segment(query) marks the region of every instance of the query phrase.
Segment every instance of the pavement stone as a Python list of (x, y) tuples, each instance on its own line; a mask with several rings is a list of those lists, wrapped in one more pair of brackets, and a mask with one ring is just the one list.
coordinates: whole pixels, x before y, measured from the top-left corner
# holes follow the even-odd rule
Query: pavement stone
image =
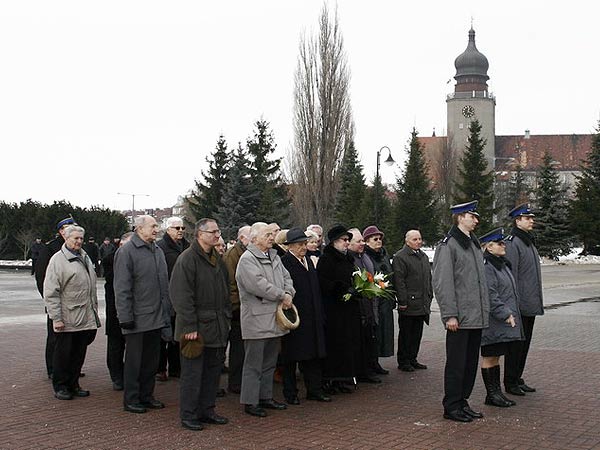
[[(537, 320), (525, 379), (539, 391), (516, 399), (518, 405), (511, 408), (496, 408), (484, 405), (485, 390), (479, 376), (470, 403), (485, 414), (485, 418), (469, 424), (453, 423), (442, 418), (444, 351), (444, 332), (437, 312), (432, 313), (431, 327), (426, 327), (420, 358), (430, 369), (408, 373), (397, 370), (394, 358), (382, 358), (380, 363), (391, 372), (380, 385), (361, 385), (353, 394), (337, 394), (329, 405), (301, 399), (300, 406), (289, 406), (286, 411), (270, 411), (267, 418), (262, 419), (244, 415), (237, 396), (229, 394), (224, 399), (217, 399), (217, 412), (230, 418), (230, 424), (223, 426), (207, 425), (204, 431), (194, 432), (181, 428), (178, 415), (178, 379), (156, 384), (156, 397), (166, 403), (166, 409), (136, 415), (122, 411), (122, 393), (113, 391), (105, 364), (106, 340), (102, 328), (88, 351), (81, 385), (92, 392), (90, 397), (64, 401), (54, 400), (50, 381), (46, 378), (43, 357), (45, 334), (43, 313), (34, 320), (30, 293), (8, 296), (5, 290), (0, 299), (0, 357), (5, 371), (0, 378), (0, 450), (47, 449), (443, 449), (600, 449), (600, 299), (593, 297), (576, 298), (564, 295), (560, 303), (552, 300), (544, 316)], [(549, 279), (550, 288), (570, 292), (561, 280), (554, 285)], [(13, 292), (18, 292), (24, 276), (15, 281)], [(282, 400), (281, 387), (277, 385), (276, 398)], [(227, 385), (224, 374), (221, 385)]]

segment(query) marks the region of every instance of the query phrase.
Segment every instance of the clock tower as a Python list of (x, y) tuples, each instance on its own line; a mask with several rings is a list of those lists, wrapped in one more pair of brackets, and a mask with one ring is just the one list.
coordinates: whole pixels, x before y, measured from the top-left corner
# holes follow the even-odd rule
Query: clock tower
[(487, 80), (489, 80), (487, 73), (489, 66), (487, 58), (478, 51), (475, 42), (475, 32), (472, 27), (468, 32), (469, 38), (466, 50), (455, 59), (456, 74), (454, 78), (456, 82), (454, 92), (447, 95), (447, 129), (448, 143), (454, 150), (459, 159), (464, 152), (469, 134), (469, 125), (472, 120), (477, 119), (481, 126), (481, 138), (487, 141), (484, 151), (490, 169), (494, 169), (495, 141), (495, 97), (488, 90)]

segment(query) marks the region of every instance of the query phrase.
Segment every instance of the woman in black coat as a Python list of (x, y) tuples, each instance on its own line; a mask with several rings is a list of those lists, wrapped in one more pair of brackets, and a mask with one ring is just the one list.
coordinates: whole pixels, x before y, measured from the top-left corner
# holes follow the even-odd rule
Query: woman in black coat
[(323, 377), (327, 384), (327, 392), (332, 393), (339, 392), (350, 393), (351, 389), (346, 385), (347, 381), (355, 384), (356, 380), (357, 361), (355, 361), (356, 349), (360, 347), (360, 334), (361, 320), (359, 304), (354, 297), (347, 301), (342, 298), (352, 288), (352, 274), (355, 270), (354, 261), (347, 251), (351, 235), (344, 226), (338, 225), (328, 231), (329, 244), (325, 247), (323, 253), (318, 262), (317, 269), (326, 317), (326, 343), (327, 353), (323, 373)]
[(518, 345), (519, 341), (524, 339), (522, 323), (518, 303), (518, 294), (517, 287), (508, 262), (505, 258), (506, 252), (503, 229), (498, 228), (481, 237), (480, 241), (485, 249), (484, 256), (485, 271), (490, 301), (489, 327), (482, 330), (481, 346), (482, 364), (481, 372), (487, 392), (485, 404), (501, 407), (514, 406), (516, 403), (503, 395), (500, 385), (500, 373), (499, 358), (507, 353), (512, 345)]
[(322, 401), (332, 400), (324, 394), (322, 388), (322, 362), (326, 355), (324, 312), (317, 272), (310, 258), (306, 257), (306, 245), (307, 237), (300, 228), (293, 228), (288, 231), (285, 244), (288, 248), (288, 252), (281, 258), (283, 264), (290, 274), (296, 290), (293, 302), (297, 309), (300, 320), (300, 325), (282, 338), (282, 345), (281, 358), (283, 365), (283, 393), (288, 404), (299, 404), (298, 391), (296, 384), (296, 370), (298, 363), (303, 374), (307, 393), (307, 399)]
[[(389, 357), (394, 355), (394, 315), (395, 299), (382, 297), (378, 299), (378, 321), (376, 331), (377, 344), (379, 357)], [(365, 251), (373, 262), (375, 271), (389, 276), (388, 281), (393, 282), (391, 275), (393, 271), (391, 261), (383, 245), (383, 241), (384, 233), (379, 230), (376, 226), (368, 226), (363, 232), (363, 237), (366, 244)], [(378, 364), (377, 373), (386, 373), (387, 371)]]

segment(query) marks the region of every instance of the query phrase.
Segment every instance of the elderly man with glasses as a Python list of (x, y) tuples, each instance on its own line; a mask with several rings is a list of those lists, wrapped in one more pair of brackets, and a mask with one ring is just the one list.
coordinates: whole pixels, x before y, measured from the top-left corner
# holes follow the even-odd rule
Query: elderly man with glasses
[[(189, 242), (185, 239), (184, 235), (185, 227), (182, 219), (178, 217), (171, 217), (166, 220), (166, 232), (157, 244), (163, 251), (167, 265), (168, 274), (170, 279), (176, 262), (181, 253), (190, 246)], [(181, 370), (179, 352), (179, 343), (173, 340), (169, 341), (161, 340), (159, 367), (156, 377), (157, 381), (165, 382), (169, 377), (178, 378)], [(171, 319), (171, 325), (174, 330), (175, 324), (175, 312), (173, 309)], [(167, 366), (168, 368), (168, 377), (167, 375)]]

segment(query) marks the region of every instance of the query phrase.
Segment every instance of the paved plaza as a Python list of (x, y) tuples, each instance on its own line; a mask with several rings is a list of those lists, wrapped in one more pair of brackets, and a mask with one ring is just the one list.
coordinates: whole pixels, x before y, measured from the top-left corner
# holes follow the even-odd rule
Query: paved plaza
[[(436, 305), (430, 327), (426, 327), (420, 358), (430, 369), (409, 373), (397, 370), (394, 358), (381, 359), (382, 365), (391, 371), (380, 385), (361, 385), (353, 394), (337, 394), (329, 405), (301, 399), (301, 406), (291, 406), (285, 411), (269, 411), (269, 417), (261, 419), (243, 414), (237, 396), (229, 394), (217, 402), (217, 412), (230, 418), (230, 424), (224, 426), (208, 425), (200, 433), (181, 429), (178, 416), (178, 380), (157, 384), (156, 397), (167, 404), (165, 409), (139, 415), (122, 412), (122, 393), (113, 391), (105, 362), (106, 341), (103, 328), (89, 349), (81, 385), (92, 392), (91, 397), (59, 402), (52, 395), (51, 383), (46, 377), (43, 356), (45, 324), (42, 302), (27, 271), (0, 271), (0, 357), (3, 369), (0, 379), (0, 449), (273, 449), (600, 449), (600, 266), (596, 265), (543, 266), (547, 314), (537, 320), (525, 380), (539, 391), (516, 399), (518, 406), (502, 409), (483, 405), (485, 391), (479, 375), (470, 403), (485, 414), (485, 418), (468, 424), (451, 422), (443, 419), (441, 406), (444, 359), (444, 334)], [(282, 401), (281, 386), (277, 386), (276, 398)], [(99, 298), (103, 299), (102, 283), (98, 283)], [(227, 385), (223, 374), (222, 385)]]

